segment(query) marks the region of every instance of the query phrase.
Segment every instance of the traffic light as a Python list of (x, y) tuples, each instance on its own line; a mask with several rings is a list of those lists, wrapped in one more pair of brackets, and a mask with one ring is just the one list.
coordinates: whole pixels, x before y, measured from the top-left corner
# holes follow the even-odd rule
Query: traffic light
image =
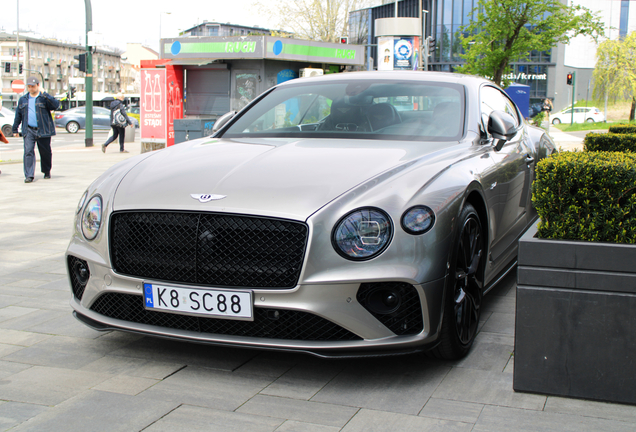
[(75, 93), (76, 87), (72, 86), (70, 88), (70, 99), (72, 99), (74, 97)]
[(22, 74), (23, 72), (23, 64), (19, 64), (19, 74)]
[(348, 44), (348, 37), (344, 36), (342, 37), (340, 37), (340, 43), (343, 44)]
[(429, 44), (428, 49), (430, 55), (432, 55), (434, 52), (436, 48), (436, 41), (434, 38), (430, 37), (428, 41)]
[(572, 73), (568, 73), (567, 76), (567, 81), (566, 79), (567, 85), (572, 85), (573, 81), (573, 77)]
[(79, 61), (78, 68), (80, 71), (85, 72), (86, 72), (86, 53), (82, 53), (84, 54), (81, 54), (74, 56), (75, 59)]
[(5, 73), (10, 73), (11, 71), (11, 64), (10, 62), (6, 62), (5, 65)]

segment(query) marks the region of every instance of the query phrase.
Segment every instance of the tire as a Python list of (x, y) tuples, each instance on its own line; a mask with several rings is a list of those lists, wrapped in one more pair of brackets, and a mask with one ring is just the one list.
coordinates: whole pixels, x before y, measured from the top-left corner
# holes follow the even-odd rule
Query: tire
[(561, 123), (561, 122), (558, 118), (554, 118), (556, 119), (553, 119), (552, 123), (553, 125), (557, 125)]
[(594, 119), (590, 118), (589, 118), (585, 121), (588, 123), (595, 123)]
[(8, 125), (4, 125), (2, 128), (2, 132), (7, 138), (13, 136), (12, 130), (12, 126)]
[(452, 252), (449, 272), (447, 277), (442, 326), (440, 333), (440, 344), (431, 351), (432, 356), (443, 359), (452, 360), (464, 357), (469, 351), (474, 341), (477, 331), (481, 310), (485, 256), (484, 239), (481, 222), (478, 214), (472, 205), (468, 204), (462, 209), (459, 219), (458, 230)]
[(71, 121), (67, 123), (66, 128), (67, 132), (70, 133), (74, 134), (78, 132), (80, 128), (79, 124), (78, 123), (74, 121)]

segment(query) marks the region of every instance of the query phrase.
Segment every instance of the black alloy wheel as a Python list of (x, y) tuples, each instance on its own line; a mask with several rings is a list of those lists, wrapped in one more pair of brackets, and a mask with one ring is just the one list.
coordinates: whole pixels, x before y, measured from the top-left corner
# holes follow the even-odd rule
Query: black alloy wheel
[(461, 212), (459, 230), (454, 247), (447, 280), (447, 289), (445, 297), (445, 307), (439, 345), (432, 351), (432, 355), (438, 358), (449, 359), (457, 359), (466, 355), (470, 349), (476, 336), (480, 317), (483, 292), (484, 237), (482, 233), (482, 228), (478, 214), (472, 205), (467, 204)]

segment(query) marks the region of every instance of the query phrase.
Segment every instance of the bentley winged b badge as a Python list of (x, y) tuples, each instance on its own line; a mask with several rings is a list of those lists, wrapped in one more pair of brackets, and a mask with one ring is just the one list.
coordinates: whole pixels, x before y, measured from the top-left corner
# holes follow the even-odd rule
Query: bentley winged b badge
[(204, 203), (215, 200), (219, 200), (225, 198), (226, 196), (227, 195), (209, 194), (191, 194), (191, 197), (198, 200), (202, 203)]

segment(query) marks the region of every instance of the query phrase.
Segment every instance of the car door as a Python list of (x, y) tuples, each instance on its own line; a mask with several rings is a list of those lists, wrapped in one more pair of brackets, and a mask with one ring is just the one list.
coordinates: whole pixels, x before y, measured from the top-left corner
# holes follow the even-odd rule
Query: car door
[(489, 155), (493, 163), (493, 168), (482, 181), (487, 190), (485, 192), (487, 198), (492, 230), (491, 253), (490, 260), (495, 261), (507, 251), (526, 227), (526, 213), (529, 206), (531, 176), (533, 165), (533, 153), (526, 144), (525, 129), (522, 125), (522, 119), (514, 103), (501, 91), (495, 87), (486, 85), (482, 87), (480, 94), (481, 104), (481, 116), (485, 126), (492, 111), (496, 110), (505, 112), (511, 115), (515, 120), (518, 130), (517, 134), (503, 145), (500, 151), (496, 151), (492, 144), (492, 150)]
[(110, 129), (110, 110), (100, 107), (93, 107), (93, 123), (95, 129)]

